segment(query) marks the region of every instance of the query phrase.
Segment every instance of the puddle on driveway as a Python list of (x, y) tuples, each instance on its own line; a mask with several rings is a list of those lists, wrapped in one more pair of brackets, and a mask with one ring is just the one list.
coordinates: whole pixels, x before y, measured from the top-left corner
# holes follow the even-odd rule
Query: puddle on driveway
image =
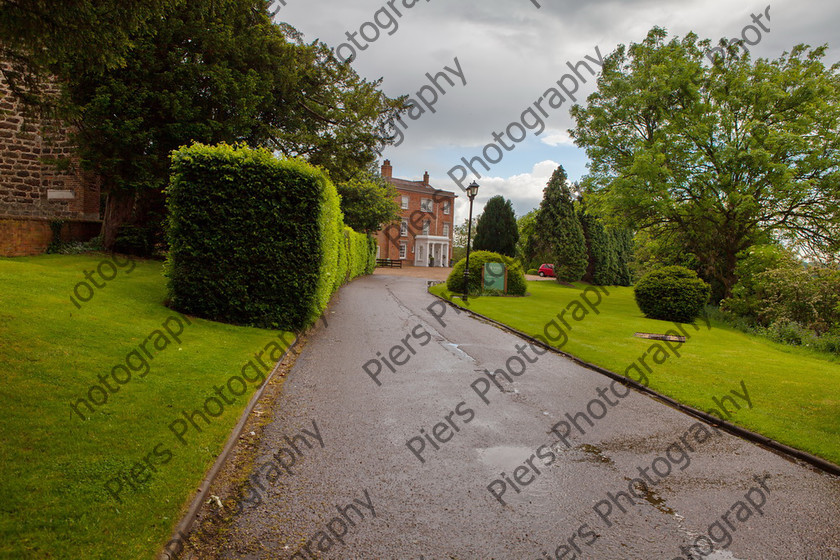
[(527, 447), (509, 446), (499, 446), (482, 449), (478, 449), (479, 459), (485, 464), (499, 472), (503, 471), (510, 472), (517, 466), (524, 463), (532, 454), (533, 450)]
[[(535, 451), (527, 447), (511, 446), (498, 446), (484, 449), (477, 449), (479, 461), (492, 468), (493, 476), (500, 479), (502, 471), (509, 477), (515, 468), (525, 463)], [(508, 487), (503, 499), (508, 505), (528, 505), (528, 511), (538, 513), (549, 512), (552, 507), (551, 497), (549, 493), (550, 484), (540, 484), (540, 476), (533, 483), (522, 487), (519, 494), (512, 487)], [(543, 470), (542, 463), (538, 462), (539, 468)]]

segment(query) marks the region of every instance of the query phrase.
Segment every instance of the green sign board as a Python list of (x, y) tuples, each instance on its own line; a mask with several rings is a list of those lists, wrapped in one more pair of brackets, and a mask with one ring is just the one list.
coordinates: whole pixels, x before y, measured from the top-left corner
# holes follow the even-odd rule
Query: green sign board
[(497, 290), (506, 293), (506, 287), (507, 273), (506, 266), (502, 263), (485, 263), (483, 273), (484, 289), (489, 290)]

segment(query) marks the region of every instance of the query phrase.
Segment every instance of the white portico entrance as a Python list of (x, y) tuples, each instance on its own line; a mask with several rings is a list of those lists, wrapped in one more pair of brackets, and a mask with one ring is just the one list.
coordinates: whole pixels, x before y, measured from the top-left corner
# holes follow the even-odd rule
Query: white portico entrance
[(415, 249), (414, 253), (415, 257), (414, 266), (422, 266), (448, 267), (449, 261), (450, 250), (448, 237), (427, 235), (417, 235), (415, 238)]

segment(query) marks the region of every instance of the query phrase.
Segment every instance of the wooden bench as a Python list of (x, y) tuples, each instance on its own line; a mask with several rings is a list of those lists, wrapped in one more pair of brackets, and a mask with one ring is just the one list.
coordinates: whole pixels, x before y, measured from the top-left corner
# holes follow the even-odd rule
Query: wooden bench
[(402, 269), (402, 260), (396, 259), (376, 259), (376, 267), (398, 268)]

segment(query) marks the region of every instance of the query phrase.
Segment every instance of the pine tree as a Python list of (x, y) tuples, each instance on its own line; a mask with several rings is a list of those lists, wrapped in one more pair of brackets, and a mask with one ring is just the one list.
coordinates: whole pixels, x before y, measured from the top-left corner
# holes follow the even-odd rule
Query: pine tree
[(478, 219), (475, 231), (475, 235), (472, 247), (474, 251), (483, 250), (496, 252), (511, 257), (516, 256), (516, 245), (519, 239), (519, 232), (514, 212), (510, 201), (501, 196), (497, 195), (488, 200), (481, 215)]
[(572, 282), (580, 280), (586, 271), (588, 263), (587, 248), (582, 226), (575, 209), (565, 170), (560, 165), (552, 175), (545, 189), (537, 220), (537, 230), (541, 237), (549, 242), (554, 260), (557, 282)]
[(616, 262), (618, 269), (617, 275), (615, 279), (615, 284), (622, 286), (631, 286), (631, 274), (630, 263), (633, 258), (633, 232), (628, 229), (617, 228), (612, 230), (613, 242), (616, 248)]
[(598, 285), (610, 285), (609, 278), (606, 278), (610, 255), (609, 246), (609, 237), (599, 219), (586, 211), (584, 206), (581, 206), (578, 216), (583, 229), (588, 255), (588, 266), (582, 279), (586, 282)]
[(616, 285), (629, 286), (631, 277), (629, 263), (632, 257), (632, 231), (622, 228), (607, 227), (600, 218), (588, 212), (585, 204), (581, 203), (578, 214), (585, 236), (588, 255), (588, 267), (582, 280), (597, 285)]

